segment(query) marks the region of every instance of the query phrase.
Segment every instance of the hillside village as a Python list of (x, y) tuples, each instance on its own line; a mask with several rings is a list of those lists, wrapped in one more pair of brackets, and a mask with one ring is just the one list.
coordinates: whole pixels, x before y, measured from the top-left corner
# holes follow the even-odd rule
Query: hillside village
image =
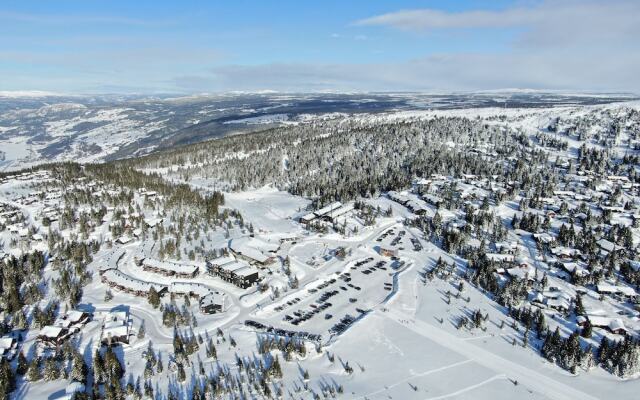
[[(416, 117), (343, 121), (387, 132), (433, 130), (445, 146), (459, 151), (464, 139), (449, 133), (447, 126), (464, 127), (470, 136), (495, 135), (468, 147), (470, 167), (432, 172), (432, 165), (400, 175), (378, 176), (379, 189), (368, 194), (370, 182), (357, 190), (359, 171), (348, 182), (316, 196), (300, 196), (318, 189), (304, 175), (284, 192), (277, 181), (253, 188), (260, 178), (231, 182), (256, 160), (242, 157), (228, 162), (238, 168), (223, 182), (211, 183), (225, 172), (219, 163), (180, 166), (169, 171), (161, 170), (171, 157), (100, 165), (55, 164), (4, 175), (0, 177), (0, 321), (3, 393), (16, 392), (19, 398), (38, 398), (45, 393), (57, 393), (53, 398), (337, 398), (425, 397), (426, 390), (445, 390), (418, 373), (399, 388), (374, 360), (361, 356), (368, 329), (377, 341), (391, 322), (461, 356), (487, 371), (527, 354), (524, 370), (513, 369), (508, 379), (487, 382), (495, 392), (531, 390), (546, 398), (558, 393), (575, 395), (567, 377), (576, 377), (580, 391), (589, 389), (586, 378), (635, 380), (640, 372), (640, 186), (637, 111), (624, 109), (605, 133), (596, 117), (615, 113), (607, 109), (549, 119), (541, 112), (488, 116), (472, 120), (455, 115), (435, 121)], [(329, 147), (336, 133), (313, 141), (317, 130), (333, 131), (335, 122), (315, 123), (285, 131)], [(489, 365), (472, 358), (466, 340), (494, 340), (484, 349), (500, 356), (500, 362)], [(530, 132), (522, 128), (533, 119), (546, 121)], [(554, 380), (547, 390), (535, 386), (538, 379)], [(464, 373), (460, 380), (474, 386), (473, 374)], [(333, 170), (316, 181), (333, 182)], [(336, 145), (335, 157), (349, 154)], [(366, 392), (377, 381), (380, 392)], [(494, 147), (487, 142), (503, 136)], [(537, 373), (540, 359), (546, 370)], [(240, 189), (220, 192), (215, 187)]]

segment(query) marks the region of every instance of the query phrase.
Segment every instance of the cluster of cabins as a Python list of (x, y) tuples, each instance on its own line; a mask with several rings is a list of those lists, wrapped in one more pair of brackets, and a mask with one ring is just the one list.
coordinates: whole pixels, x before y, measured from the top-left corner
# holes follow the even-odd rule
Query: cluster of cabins
[(595, 315), (587, 315), (585, 316), (578, 316), (577, 321), (580, 326), (584, 326), (586, 324), (587, 320), (592, 327), (604, 329), (614, 334), (622, 335), (626, 335), (630, 333), (629, 329), (624, 325), (623, 321), (619, 318), (613, 318)]
[(70, 337), (91, 321), (93, 316), (91, 313), (77, 310), (72, 310), (57, 318), (53, 325), (43, 327), (38, 336), (38, 340), (42, 343), (49, 346), (59, 346)]
[(336, 201), (322, 208), (310, 213), (300, 217), (299, 222), (307, 226), (312, 223), (319, 221), (324, 221), (334, 223), (337, 219), (337, 218), (341, 217), (354, 210), (354, 206), (352, 203), (346, 204)]
[[(555, 229), (561, 224), (570, 225), (575, 224), (577, 229), (589, 229), (593, 225), (598, 254), (603, 259), (613, 253), (617, 253), (636, 270), (640, 271), (640, 262), (637, 258), (638, 245), (624, 251), (622, 246), (611, 241), (605, 233), (615, 225), (631, 227), (635, 236), (640, 223), (640, 210), (637, 205), (640, 194), (640, 184), (633, 182), (626, 176), (604, 176), (587, 172), (567, 173), (551, 196), (538, 199), (540, 205), (528, 208), (527, 213), (537, 215), (542, 220), (550, 221)], [(544, 261), (535, 261), (538, 267), (568, 281), (566, 289), (548, 290), (531, 294), (531, 302), (540, 307), (566, 313), (573, 305), (573, 279), (587, 278), (594, 271), (589, 266), (589, 258), (576, 248), (559, 246), (553, 228), (532, 233), (533, 238), (545, 256)], [(465, 200), (481, 200), (492, 193), (498, 197), (514, 190), (513, 183), (466, 175), (459, 178), (433, 176), (429, 179), (420, 179), (415, 182), (414, 193), (429, 206), (441, 207), (444, 201), (439, 195), (445, 192), (477, 209), (478, 205)], [(530, 281), (541, 278), (542, 271), (538, 272), (531, 260), (519, 258), (518, 254), (529, 254), (529, 249), (520, 246), (518, 241), (495, 242), (495, 252), (486, 254), (487, 258), (501, 264), (505, 268), (498, 268), (496, 272), (502, 275)], [(621, 302), (629, 302), (632, 307), (640, 298), (636, 288), (623, 282), (597, 284), (592, 288), (599, 294)], [(583, 321), (586, 317), (594, 327), (599, 327), (613, 333), (627, 333), (634, 330), (633, 323), (626, 326), (623, 318), (619, 316), (582, 316)], [(409, 203), (420, 203), (411, 195), (389, 191), (388, 198), (409, 208)], [(531, 233), (514, 229), (515, 234), (526, 240)], [(608, 216), (603, 220), (589, 220), (588, 209), (595, 216)], [(578, 209), (583, 204), (587, 206), (583, 213)], [(469, 239), (468, 245), (473, 247), (475, 239)], [(441, 189), (452, 189), (453, 193)], [(622, 191), (623, 196), (615, 196)], [(418, 204), (411, 207), (417, 208)]]
[(35, 180), (39, 180), (50, 179), (51, 175), (49, 171), (45, 170), (38, 170), (40, 171), (29, 172), (25, 172), (18, 174), (7, 176), (3, 178), (0, 178), (0, 184), (8, 183), (13, 180), (24, 181)]

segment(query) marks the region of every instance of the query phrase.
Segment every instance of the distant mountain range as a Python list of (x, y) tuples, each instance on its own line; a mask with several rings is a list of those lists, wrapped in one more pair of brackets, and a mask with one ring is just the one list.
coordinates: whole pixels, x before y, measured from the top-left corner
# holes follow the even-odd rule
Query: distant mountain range
[(0, 170), (11, 170), (47, 162), (69, 160), (84, 162), (96, 162), (147, 154), (154, 151), (282, 124), (289, 124), (321, 118), (335, 118), (345, 114), (377, 113), (414, 110), (494, 107), (537, 107), (601, 104), (637, 99), (633, 95), (619, 94), (564, 94), (533, 91), (506, 90), (502, 91), (455, 94), (383, 93), (329, 93), (297, 94), (268, 92), (174, 97), (167, 95), (150, 96), (132, 95), (71, 96), (40, 92), (0, 92)]

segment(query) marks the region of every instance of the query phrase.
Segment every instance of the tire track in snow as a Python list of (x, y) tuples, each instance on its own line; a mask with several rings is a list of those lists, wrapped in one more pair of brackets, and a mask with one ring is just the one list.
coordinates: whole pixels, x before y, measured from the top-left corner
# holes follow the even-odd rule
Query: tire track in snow
[(424, 400), (437, 400), (444, 399), (459, 395), (475, 389), (485, 385), (499, 379), (504, 380), (508, 379), (503, 373), (498, 375), (494, 376), (476, 384), (472, 385), (466, 387), (451, 393), (434, 397), (428, 398)]
[(384, 388), (367, 394), (353, 399), (355, 400), (366, 398), (370, 396), (374, 396), (389, 390), (411, 380), (419, 377), (423, 377), (431, 374), (436, 373), (460, 366), (469, 363), (473, 360), (468, 359), (462, 361), (451, 364), (441, 367), (426, 371), (422, 373), (416, 374), (396, 382), (396, 383), (386, 386)]

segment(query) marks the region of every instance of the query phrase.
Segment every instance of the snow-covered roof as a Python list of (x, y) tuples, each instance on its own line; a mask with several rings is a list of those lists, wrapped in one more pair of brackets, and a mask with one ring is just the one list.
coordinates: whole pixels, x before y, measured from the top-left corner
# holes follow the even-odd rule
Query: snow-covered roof
[(523, 268), (521, 267), (517, 267), (513, 268), (510, 268), (505, 271), (510, 275), (510, 276), (519, 278), (520, 279), (524, 279), (533, 280), (535, 276), (535, 269), (530, 267)]
[(253, 245), (256, 243), (250, 243), (247, 241), (235, 239), (231, 241), (230, 248), (237, 254), (247, 257), (260, 263), (266, 262), (270, 258), (266, 255), (264, 253)]
[(72, 322), (73, 323), (77, 322), (81, 320), (84, 314), (82, 311), (74, 310), (72, 310), (66, 313), (66, 319)]
[(545, 300), (545, 304), (550, 307), (557, 308), (562, 308), (567, 309), (570, 307), (570, 303), (567, 299), (560, 297), (556, 298), (546, 298)]
[(118, 270), (114, 269), (110, 269), (103, 272), (103, 276), (109, 281), (120, 286), (136, 291), (147, 292), (153, 287), (157, 290), (167, 287), (161, 284), (153, 283), (137, 279), (123, 273)]
[(129, 330), (129, 328), (127, 324), (121, 324), (117, 325), (113, 324), (113, 325), (104, 327), (103, 333), (105, 337), (111, 336), (112, 337), (117, 337), (128, 336)]
[(622, 321), (622, 320), (615, 318), (617, 319), (613, 319), (609, 322), (608, 326), (611, 331), (622, 330), (626, 331), (627, 330)]
[(15, 339), (10, 337), (3, 337), (1, 338), (0, 339), (0, 349), (7, 350), (11, 349), (14, 345), (15, 343)]
[(635, 296), (637, 295), (634, 289), (629, 287), (625, 286), (606, 284), (597, 284), (596, 286), (598, 293), (618, 293), (622, 294), (626, 296)]
[(350, 203), (351, 204), (346, 204), (332, 212), (332, 217), (337, 217), (345, 214), (353, 210), (354, 208), (354, 204)]
[(245, 263), (240, 261), (235, 261), (237, 262), (230, 263), (220, 266), (221, 269), (227, 272), (232, 273), (236, 273), (235, 272), (249, 266)]
[(300, 218), (301, 220), (307, 222), (311, 221), (317, 217), (315, 214), (316, 213), (310, 213), (305, 215)]
[(211, 264), (217, 266), (222, 266), (228, 264), (234, 263), (236, 260), (234, 256), (232, 255), (228, 255), (226, 256), (222, 256), (214, 259), (210, 261)]
[(181, 263), (166, 260), (164, 261), (148, 258), (143, 259), (143, 264), (151, 268), (163, 270), (170, 271), (181, 274), (187, 274), (191, 275), (197, 273), (199, 266), (193, 264)]
[(605, 239), (601, 239), (596, 242), (598, 245), (600, 247), (605, 250), (609, 252), (614, 251), (616, 246), (615, 244)]
[(201, 297), (205, 296), (212, 293), (217, 293), (215, 290), (203, 284), (192, 282), (172, 282), (169, 287), (169, 291), (172, 293), (192, 293)]
[(40, 334), (42, 336), (50, 338), (56, 338), (65, 330), (61, 327), (53, 326), (46, 326), (41, 329)]
[(342, 206), (342, 202), (336, 201), (314, 212), (315, 215), (319, 217), (329, 213), (330, 212), (337, 209)]
[(241, 277), (245, 277), (253, 275), (257, 273), (258, 272), (256, 269), (249, 266), (246, 266), (246, 267), (235, 270), (234, 273), (237, 276)]
[(201, 298), (199, 303), (201, 307), (205, 307), (211, 305), (216, 305), (221, 303), (219, 298), (213, 295), (208, 295), (202, 298)]

